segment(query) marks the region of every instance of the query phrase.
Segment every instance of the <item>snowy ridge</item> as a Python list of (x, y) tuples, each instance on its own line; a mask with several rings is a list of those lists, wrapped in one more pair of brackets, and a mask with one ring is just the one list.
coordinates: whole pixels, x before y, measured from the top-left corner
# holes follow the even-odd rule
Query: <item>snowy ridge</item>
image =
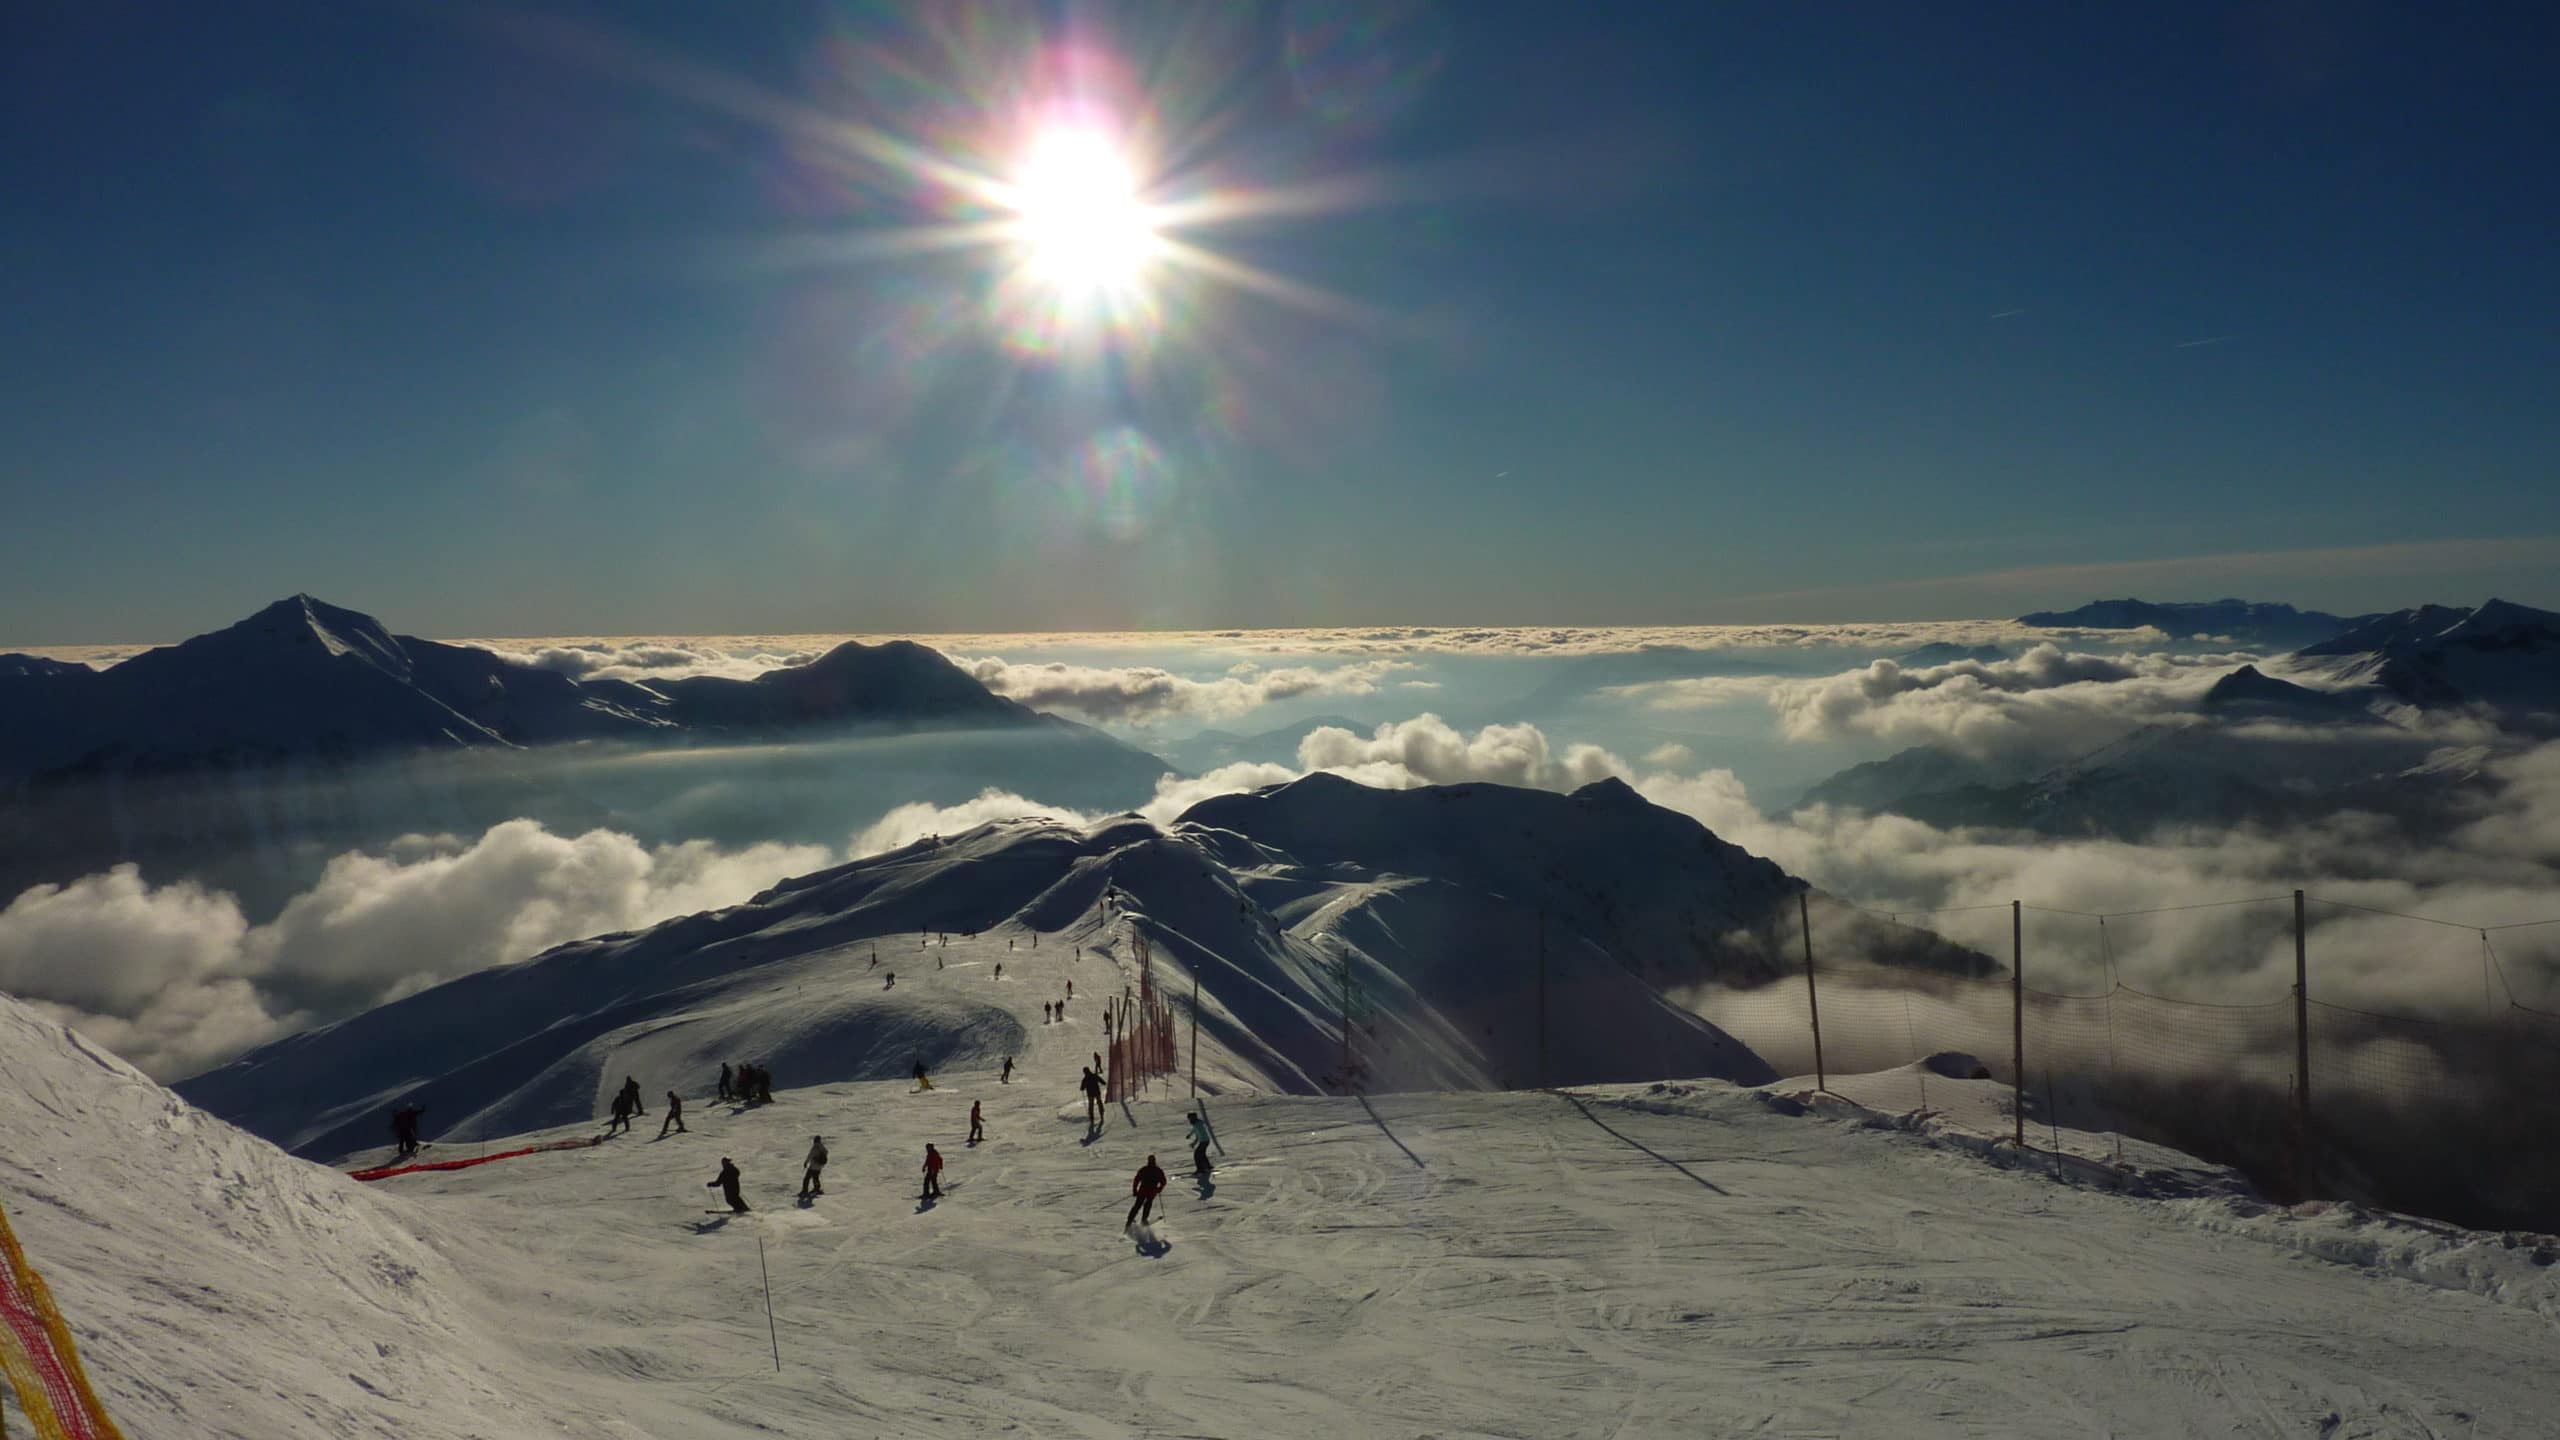
[[(1565, 796), (1489, 785), (1381, 791), (1318, 775), (1251, 795), (1205, 801), (1167, 831), (1129, 815), (1084, 830), (1046, 820), (1001, 822), (788, 881), (738, 907), (560, 947), (524, 964), (480, 973), (255, 1051), (182, 1085), (189, 1097), (303, 1154), (333, 1157), (376, 1142), (385, 1105), (406, 1095), (430, 1106), (428, 1134), (497, 1135), (588, 1118), (625, 1073), (705, 1074), (726, 1060), (759, 1060), (792, 1084), (898, 1076), (913, 1063), (992, 1065), (1042, 1028), (1034, 996), (988, 989), (984, 943), (1003, 936), (1017, 980), (1038, 973), (1084, 991), (1070, 1018), (1091, 1026), (1101, 999), (1137, 982), (1134, 934), (1146, 936), (1167, 994), (1202, 993), (1202, 1071), (1223, 1090), (1316, 1091), (1340, 1064), (1340, 966), (1350, 965), (1359, 1004), (1355, 1054), (1377, 1088), (1497, 1088), (1538, 1082), (1538, 912), (1547, 911), (1548, 1079), (1583, 1081), (1669, 1073), (1767, 1079), (1759, 1057), (1659, 994), (1656, 987), (1753, 978), (1774, 962), (1762, 931), (1792, 923), (1798, 881), (1613, 783)], [(943, 936), (980, 936), (967, 976), (947, 971)]]
[(487, 1324), (470, 1283), (419, 1233), (413, 1206), (283, 1153), (201, 1112), (75, 1034), (0, 995), (0, 1188), (14, 1227), (70, 1323), (108, 1411), (131, 1437), (489, 1435), (486, 1418), (542, 1403), (542, 1389), (524, 1382), (502, 1329)]

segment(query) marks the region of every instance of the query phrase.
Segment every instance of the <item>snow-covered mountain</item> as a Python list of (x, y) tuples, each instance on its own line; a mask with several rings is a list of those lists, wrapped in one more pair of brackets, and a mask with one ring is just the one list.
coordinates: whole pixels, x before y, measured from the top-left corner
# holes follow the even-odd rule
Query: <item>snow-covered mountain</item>
[(2560, 614), (2494, 599), (2474, 608), (2426, 606), (2367, 619), (2336, 638), (2301, 649), (2296, 660), (2319, 665), (2341, 687), (2364, 687), (2384, 698), (2424, 709), (2484, 706), (2499, 712), (2508, 723), (2543, 731), (2560, 728)]
[[(1021, 957), (1072, 955), (1083, 996), (1111, 995), (1134, 982), (1137, 936), (1151, 946), (1157, 981), (1179, 996), (1200, 986), (1202, 1071), (1224, 1089), (1315, 1091), (1340, 1067), (1342, 966), (1349, 966), (1360, 1015), (1354, 1055), (1375, 1087), (1483, 1088), (1537, 1083), (1542, 922), (1547, 1078), (1571, 1082), (1691, 1073), (1765, 1079), (1761, 1060), (1660, 995), (1659, 988), (1768, 979), (1794, 954), (1798, 881), (1612, 781), (1569, 795), (1481, 784), (1386, 792), (1319, 774), (1284, 786), (1202, 802), (1166, 830), (1129, 815), (1083, 830), (1044, 820), (998, 823), (796, 879), (735, 908), (561, 947), (517, 966), (483, 972), (253, 1052), (184, 1084), (190, 1098), (302, 1153), (331, 1156), (374, 1142), (385, 1105), (403, 1095), (422, 1098), (456, 1134), (521, 1129), (584, 1117), (623, 1073), (705, 1074), (726, 1059), (761, 1058), (793, 1084), (903, 1075), (912, 1063), (990, 1065), (1030, 1043), (1018, 1012), (989, 1002), (985, 972), (950, 977), (942, 937), (1004, 938)], [(1828, 955), (1982, 973), (1990, 963), (1928, 934), (1818, 910)], [(1096, 1005), (1082, 999), (1070, 1011), (1090, 1038)]]
[(2229, 598), (2206, 602), (2150, 602), (2130, 598), (2094, 601), (2069, 610), (2033, 612), (2019, 617), (2018, 623), (2029, 626), (2122, 629), (2156, 628), (2181, 641), (2199, 635), (2226, 637), (2242, 644), (2283, 650), (2326, 641), (2371, 617), (2351, 619), (2282, 604)]
[[(815, 660), (746, 679), (705, 676), (643, 683), (573, 678), (476, 648), (395, 635), (369, 616), (297, 595), (226, 628), (138, 655), (102, 671), (47, 662), (0, 666), (0, 903), (34, 882), (60, 882), (131, 860), (156, 878), (196, 877), (270, 904), (306, 883), (326, 856), (419, 831), (470, 834), (521, 815), (558, 827), (622, 826), (651, 839), (840, 841), (860, 818), (912, 800), (958, 803), (990, 785), (1032, 790), (1057, 804), (1123, 806), (1144, 798), (1167, 768), (1161, 760), (1098, 731), (1000, 698), (933, 649), (908, 642), (842, 644)], [(785, 776), (757, 788), (765, 823), (728, 835), (701, 809), (740, 789), (739, 772), (789, 764), (779, 749), (853, 737), (897, 746), (893, 764), (836, 756), (827, 771), (876, 782), (805, 817), (774, 815), (773, 790), (820, 790)], [(722, 750), (738, 758), (715, 776), (698, 766), (568, 772), (546, 760), (571, 743), (613, 750)], [(664, 809), (684, 834), (647, 833), (649, 814)]]
[(371, 617), (298, 594), (228, 627), (137, 655), (98, 673), (68, 666), (13, 674), (10, 711), (0, 725), (0, 779), (108, 769), (161, 773), (202, 763), (334, 759), (473, 746), (527, 746), (582, 739), (664, 740), (673, 733), (766, 736), (818, 727), (868, 724), (1003, 727), (1065, 724), (995, 695), (940, 654), (913, 642), (845, 643), (816, 660), (747, 679), (707, 676), (661, 681), (578, 680), (476, 648), (394, 635)]

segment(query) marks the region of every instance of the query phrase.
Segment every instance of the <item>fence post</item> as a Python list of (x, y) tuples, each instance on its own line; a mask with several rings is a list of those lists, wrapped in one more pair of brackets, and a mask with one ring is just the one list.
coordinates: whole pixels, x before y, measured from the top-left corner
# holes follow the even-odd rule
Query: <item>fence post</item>
[(1827, 1092), (1827, 1079), (1819, 1017), (1818, 996), (1815, 980), (1815, 965), (1810, 928), (1808, 891), (1798, 890), (1801, 931), (1817, 1077), (1817, 1092)]
[(2013, 980), (2013, 1105), (2016, 1145), (2024, 1149), (2024, 1117), (2023, 1084), (2025, 1074), (2023, 1036), (2023, 990), (2022, 901), (2012, 900)]
[(2294, 943), (2297, 979), (2294, 991), (2297, 1044), (2294, 1119), (2296, 1135), (2296, 1190), (2298, 1198), (2308, 1194), (2307, 1176), (2312, 1172), (2310, 1106), (2310, 1052), (2307, 1023), (2307, 949), (2304, 890), (2294, 890)]

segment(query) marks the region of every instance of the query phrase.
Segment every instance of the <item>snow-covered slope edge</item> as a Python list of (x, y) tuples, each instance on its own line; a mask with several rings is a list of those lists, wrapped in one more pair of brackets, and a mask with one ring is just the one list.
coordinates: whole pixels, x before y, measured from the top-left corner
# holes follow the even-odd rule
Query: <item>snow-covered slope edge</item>
[[(305, 1162), (202, 1112), (78, 1035), (0, 995), (0, 1204), (65, 1315), (109, 1415), (132, 1437), (485, 1437), (497, 1434), (486, 1417), (521, 1412), (542, 1392), (518, 1371), (503, 1328), (483, 1321), (472, 1284), (418, 1234), (412, 1205)], [(547, 1425), (507, 1433), (555, 1434)]]
[[(2267, 1201), (2238, 1170), (2120, 1134), (2056, 1125), (2043, 1114), (2043, 1097), (2029, 1093), (2029, 1145), (2018, 1149), (2011, 1136), (2012, 1092), (2004, 1083), (1975, 1078), (1980, 1062), (1952, 1052), (1879, 1073), (1829, 1076), (1827, 1090), (1817, 1091), (1811, 1076), (1792, 1077), (1758, 1089), (1762, 1101), (1778, 1111), (1904, 1135), (2008, 1169), (2046, 1174), (2059, 1184), (2120, 1194), (2198, 1230), (2227, 1235), (2368, 1273), (2497, 1300), (2560, 1324), (2560, 1237), (2512, 1231), (2482, 1231), (2343, 1201), (2315, 1200), (2289, 1206)], [(1659, 1083), (1615, 1095), (1617, 1103), (1673, 1115), (1695, 1110), (1698, 1086)]]

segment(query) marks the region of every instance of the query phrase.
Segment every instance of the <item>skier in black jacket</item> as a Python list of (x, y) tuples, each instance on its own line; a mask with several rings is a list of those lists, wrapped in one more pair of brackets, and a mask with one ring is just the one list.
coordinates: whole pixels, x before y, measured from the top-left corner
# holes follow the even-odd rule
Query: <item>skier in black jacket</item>
[(719, 1188), (733, 1213), (749, 1213), (749, 1207), (740, 1194), (741, 1175), (734, 1163), (729, 1157), (722, 1157), (720, 1173), (712, 1180), (706, 1183), (706, 1188)]

